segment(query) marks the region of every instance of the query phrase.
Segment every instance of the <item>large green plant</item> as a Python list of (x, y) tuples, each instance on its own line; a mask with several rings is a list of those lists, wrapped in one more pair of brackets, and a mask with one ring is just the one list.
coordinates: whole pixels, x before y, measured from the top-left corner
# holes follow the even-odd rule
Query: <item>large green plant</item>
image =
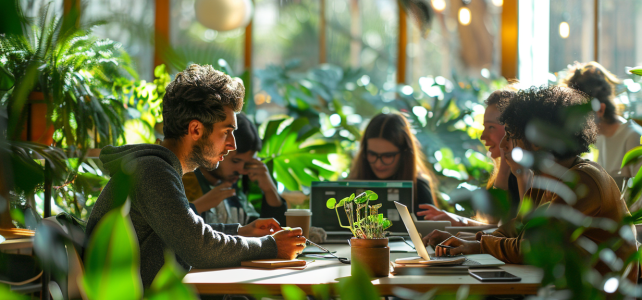
[[(26, 97), (29, 91), (42, 91), (49, 103), (47, 117), (55, 127), (54, 140), (57, 146), (78, 148), (84, 150), (92, 146), (100, 146), (114, 143), (123, 132), (122, 125), (122, 103), (108, 93), (115, 79), (125, 76), (137, 76), (130, 66), (130, 60), (119, 44), (107, 39), (99, 39), (91, 33), (92, 24), (86, 24), (80, 27), (76, 25), (78, 17), (77, 9), (63, 17), (54, 15), (49, 4), (43, 6), (38, 16), (32, 19), (24, 17), (18, 4), (18, 14), (22, 16), (23, 33), (6, 35), (0, 38), (0, 61), (4, 65), (4, 69), (16, 78), (16, 86), (24, 85), (25, 93), (10, 92), (9, 97), (4, 97), (1, 105), (10, 108), (8, 139), (18, 139), (27, 111), (22, 109), (26, 102)], [(36, 70), (34, 74), (29, 73), (31, 68)]]
[(296, 118), (281, 116), (276, 116), (260, 126), (259, 133), (263, 141), (263, 147), (258, 156), (262, 158), (272, 173), (275, 179), (291, 192), (301, 190), (303, 186), (310, 187), (312, 181), (336, 179), (345, 167), (345, 161), (341, 159), (340, 148), (337, 142), (327, 142), (321, 134), (318, 127), (311, 126), (307, 118)]

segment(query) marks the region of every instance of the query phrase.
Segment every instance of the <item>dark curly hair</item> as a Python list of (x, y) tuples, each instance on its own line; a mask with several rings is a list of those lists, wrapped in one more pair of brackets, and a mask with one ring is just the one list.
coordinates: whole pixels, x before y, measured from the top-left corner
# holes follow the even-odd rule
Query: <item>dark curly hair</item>
[(166, 139), (177, 139), (188, 134), (188, 123), (196, 119), (205, 125), (205, 136), (209, 135), (213, 129), (213, 124), (225, 120), (224, 106), (230, 107), (234, 111), (239, 113), (242, 108), (245, 89), (241, 80), (237, 78), (232, 78), (222, 72), (216, 70), (210, 65), (201, 66), (193, 63), (185, 70), (177, 74), (174, 80), (167, 86), (165, 95), (163, 99), (163, 116), (164, 122), (163, 131)]
[(561, 81), (560, 86), (570, 87), (586, 93), (589, 97), (597, 99), (601, 103), (605, 103), (605, 110), (603, 118), (606, 123), (613, 124), (617, 119), (616, 108), (613, 101), (615, 86), (621, 82), (614, 75), (598, 63), (593, 61), (588, 63), (577, 63), (569, 69), (568, 76)]
[(243, 114), (237, 114), (237, 128), (234, 132), (237, 147), (236, 152), (240, 154), (245, 153), (250, 151), (259, 152), (262, 148), (262, 142), (259, 136), (258, 130), (254, 124)]
[(494, 105), (499, 104), (499, 102), (505, 99), (511, 99), (516, 96), (516, 92), (512, 90), (508, 89), (501, 89), (495, 91), (491, 93), (485, 101), (486, 106)]
[(555, 158), (562, 160), (574, 157), (589, 150), (589, 145), (595, 143), (597, 132), (597, 127), (594, 120), (594, 115), (591, 110), (588, 96), (580, 91), (564, 87), (557, 87), (541, 86), (519, 91), (513, 99), (500, 101), (498, 107), (501, 113), (500, 122), (505, 125), (506, 132), (511, 139), (520, 139), (529, 147), (535, 144), (551, 152)]

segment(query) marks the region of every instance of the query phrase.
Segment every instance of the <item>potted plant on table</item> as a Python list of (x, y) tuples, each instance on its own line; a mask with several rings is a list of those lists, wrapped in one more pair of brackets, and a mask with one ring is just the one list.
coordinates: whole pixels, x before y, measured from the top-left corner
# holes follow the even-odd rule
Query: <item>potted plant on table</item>
[[(388, 245), (387, 230), (392, 226), (392, 222), (384, 217), (383, 214), (379, 214), (378, 209), (383, 205), (369, 205), (369, 202), (378, 199), (378, 195), (372, 191), (368, 190), (356, 196), (353, 194), (349, 197), (344, 198), (338, 202), (333, 198), (328, 199), (326, 204), (328, 208), (336, 211), (340, 226), (350, 230), (354, 236), (351, 240), (351, 259), (358, 261), (369, 270), (371, 274), (377, 277), (389, 276), (389, 270), (390, 253)], [(341, 206), (345, 212), (348, 220), (348, 226), (342, 224), (339, 212)], [(356, 267), (353, 263), (352, 268)]]

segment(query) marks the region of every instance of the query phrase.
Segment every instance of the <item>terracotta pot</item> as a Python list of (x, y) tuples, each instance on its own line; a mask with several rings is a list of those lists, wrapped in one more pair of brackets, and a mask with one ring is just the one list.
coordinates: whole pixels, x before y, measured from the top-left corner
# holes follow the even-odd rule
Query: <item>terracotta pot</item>
[(47, 105), (52, 101), (46, 101), (42, 92), (31, 92), (29, 96), (25, 107), (28, 111), (27, 119), (24, 124), (23, 130), (21, 133), (21, 140), (26, 141), (31, 141), (49, 146), (53, 144), (53, 139), (54, 127), (50, 120), (47, 119)]
[[(378, 239), (358, 239), (353, 237), (351, 240), (351, 261), (357, 261), (368, 270), (371, 276), (378, 277), (385, 277), (389, 276), (390, 266), (390, 249), (388, 246), (388, 238)], [(352, 264), (352, 273), (354, 273), (355, 264)]]

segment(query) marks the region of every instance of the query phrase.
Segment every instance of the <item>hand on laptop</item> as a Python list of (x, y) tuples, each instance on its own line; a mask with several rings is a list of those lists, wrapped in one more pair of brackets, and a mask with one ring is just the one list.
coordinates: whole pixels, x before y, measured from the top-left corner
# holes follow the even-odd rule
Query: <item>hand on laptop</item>
[(419, 218), (423, 217), (425, 221), (426, 220), (439, 221), (450, 221), (452, 226), (466, 226), (466, 225), (452, 217), (443, 211), (436, 208), (435, 206), (427, 204), (421, 204), (417, 207), (424, 210), (416, 212), (417, 217)]
[(275, 219), (271, 218), (266, 218), (264, 219), (258, 219), (254, 221), (247, 225), (240, 227), (238, 231), (238, 235), (249, 237), (259, 237), (272, 234), (278, 231), (282, 230), (281, 226)]
[[(451, 237), (439, 244), (435, 248), (435, 256), (453, 256), (463, 254), (480, 254), (481, 250), (480, 241), (466, 241), (458, 238), (452, 235)], [(442, 245), (446, 246), (455, 247), (451, 248), (439, 247)]]
[(277, 243), (277, 258), (290, 260), (294, 259), (304, 250), (306, 243), (306, 238), (302, 234), (302, 228), (294, 228), (290, 230), (282, 230), (277, 232), (272, 235)]
[(431, 245), (434, 248), (436, 245), (453, 236), (453, 235), (445, 231), (435, 230), (432, 231), (432, 232), (422, 238), (422, 240), (425, 246)]

